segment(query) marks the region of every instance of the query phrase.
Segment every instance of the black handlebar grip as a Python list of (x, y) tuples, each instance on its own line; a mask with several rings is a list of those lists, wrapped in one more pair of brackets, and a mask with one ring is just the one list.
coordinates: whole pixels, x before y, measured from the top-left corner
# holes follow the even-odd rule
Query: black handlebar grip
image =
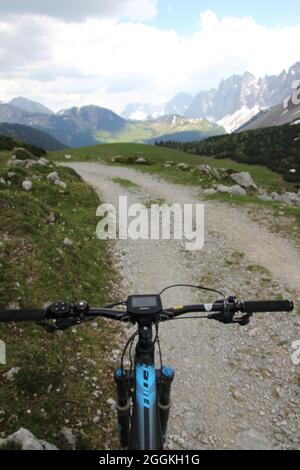
[(289, 312), (293, 311), (294, 307), (293, 301), (288, 300), (284, 300), (280, 301), (249, 301), (243, 302), (242, 307), (242, 311), (246, 313), (270, 312)]
[(45, 310), (0, 310), (0, 322), (24, 322), (28, 321), (28, 322), (32, 321), (33, 322), (45, 320), (46, 316), (46, 314)]

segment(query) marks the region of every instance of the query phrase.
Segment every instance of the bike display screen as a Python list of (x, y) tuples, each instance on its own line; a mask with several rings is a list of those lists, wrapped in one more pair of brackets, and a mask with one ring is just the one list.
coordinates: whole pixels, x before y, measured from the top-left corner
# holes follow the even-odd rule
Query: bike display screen
[(133, 297), (132, 300), (132, 307), (136, 308), (137, 307), (157, 307), (158, 305), (158, 301), (156, 296), (144, 296), (140, 297)]
[(161, 299), (159, 295), (137, 295), (128, 297), (127, 308), (128, 312), (137, 315), (150, 315), (158, 313), (162, 311)]

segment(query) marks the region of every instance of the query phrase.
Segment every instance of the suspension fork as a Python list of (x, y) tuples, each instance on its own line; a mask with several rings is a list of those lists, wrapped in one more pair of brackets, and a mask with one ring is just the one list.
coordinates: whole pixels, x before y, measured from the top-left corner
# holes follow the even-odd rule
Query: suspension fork
[(174, 379), (175, 373), (173, 369), (169, 367), (163, 367), (162, 371), (158, 371), (159, 395), (159, 400), (158, 405), (160, 417), (162, 434), (163, 442), (164, 444), (166, 441), (168, 424), (171, 406), (171, 387)]
[(119, 433), (120, 443), (122, 447), (127, 448), (129, 444), (130, 414), (130, 378), (128, 372), (120, 368), (116, 370), (114, 376), (116, 385), (117, 393), (117, 406), (118, 429)]

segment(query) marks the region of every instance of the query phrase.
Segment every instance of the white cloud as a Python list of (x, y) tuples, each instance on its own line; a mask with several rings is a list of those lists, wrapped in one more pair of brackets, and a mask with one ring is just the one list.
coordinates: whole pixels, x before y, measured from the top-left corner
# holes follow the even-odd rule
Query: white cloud
[(151, 18), (156, 15), (157, 11), (156, 4), (156, 0), (63, 0), (1, 0), (0, 5), (0, 13), (2, 17), (6, 15), (43, 15), (67, 21), (76, 21), (81, 22), (88, 18), (95, 17), (112, 17), (116, 18), (125, 17), (136, 20), (143, 20)]
[(147, 102), (160, 103), (169, 99), (179, 91), (196, 92), (215, 86), (223, 78), (248, 70), (257, 75), (278, 73), (300, 59), (300, 25), (280, 28), (267, 28), (260, 25), (251, 18), (217, 17), (212, 11), (205, 11), (200, 18), (199, 31), (190, 38), (185, 38), (172, 31), (164, 31), (142, 23), (126, 22), (111, 18), (92, 18), (81, 23), (64, 21), (43, 16), (22, 15), (0, 20), (0, 99), (9, 99), (17, 95), (24, 95), (43, 102), (54, 109), (75, 105), (96, 104), (109, 107), (119, 112), (130, 102)]

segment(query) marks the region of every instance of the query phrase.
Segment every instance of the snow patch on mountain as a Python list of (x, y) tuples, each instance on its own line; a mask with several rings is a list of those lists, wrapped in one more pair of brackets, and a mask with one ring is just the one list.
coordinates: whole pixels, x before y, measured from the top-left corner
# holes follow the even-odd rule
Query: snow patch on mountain
[(217, 124), (224, 127), (227, 132), (231, 133), (240, 127), (251, 119), (257, 114), (258, 114), (261, 109), (257, 104), (252, 108), (247, 107), (249, 106), (244, 106), (232, 114), (227, 115), (221, 119), (217, 121)]

